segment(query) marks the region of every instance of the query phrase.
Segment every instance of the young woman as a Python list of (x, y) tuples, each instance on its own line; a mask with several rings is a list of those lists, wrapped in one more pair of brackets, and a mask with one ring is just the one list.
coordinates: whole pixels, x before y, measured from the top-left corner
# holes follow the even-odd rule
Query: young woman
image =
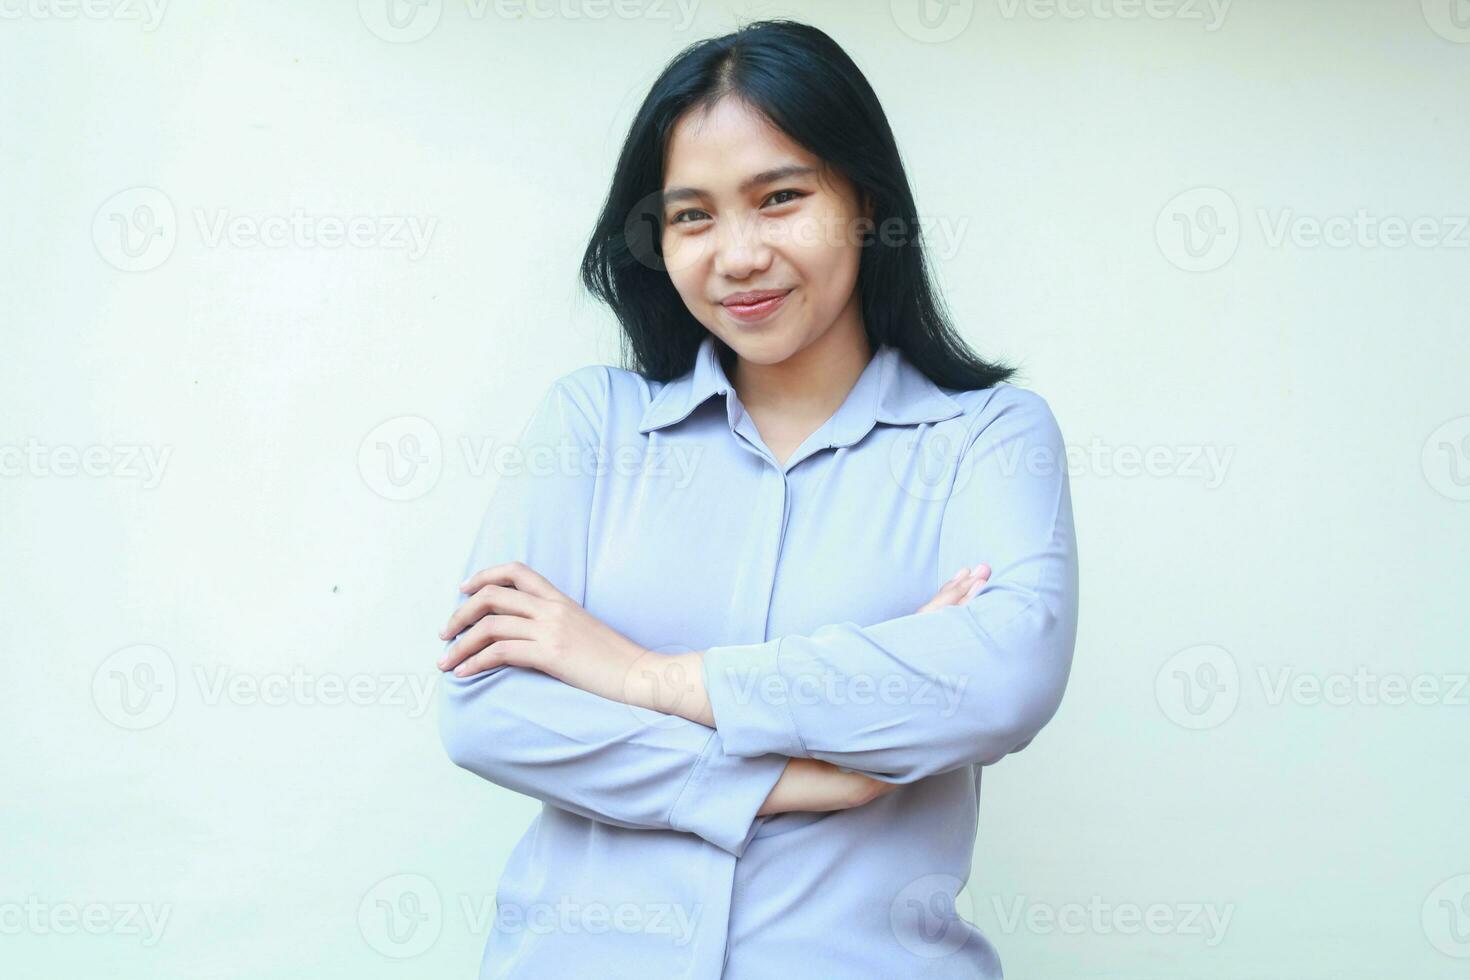
[(513, 457), (506, 456), (446, 629), (440, 731), (456, 764), (545, 804), (508, 859), (480, 977), (770, 980), (797, 964), (820, 980), (1001, 977), (996, 950), (954, 907), (972, 865), (982, 767), (1026, 746), (1058, 708), (1069, 672), (1076, 629), (1078, 572), (1063, 440), (1047, 403), (968, 350), (947, 322), (926, 276), (915, 206), (887, 120), (863, 74), (825, 33), (797, 22), (765, 21), (687, 49), (662, 72), (633, 122), (582, 269), (585, 284), (617, 314), (635, 369), (588, 365), (557, 378), (532, 414)]

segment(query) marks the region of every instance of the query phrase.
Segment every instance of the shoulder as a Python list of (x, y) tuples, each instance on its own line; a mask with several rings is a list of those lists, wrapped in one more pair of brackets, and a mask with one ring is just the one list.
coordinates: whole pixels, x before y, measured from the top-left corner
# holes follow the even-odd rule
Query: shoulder
[(1059, 422), (1048, 400), (1038, 392), (1006, 381), (985, 389), (962, 391), (948, 391), (949, 396), (961, 405), (966, 422), (969, 444), (1002, 438), (1022, 437), (1060, 446), (1062, 438)]
[(545, 399), (575, 409), (595, 431), (605, 432), (610, 424), (616, 429), (627, 425), (630, 419), (637, 419), (662, 387), (663, 383), (651, 382), (635, 371), (604, 364), (590, 364), (555, 377), (548, 389)]
[(609, 398), (609, 388), (608, 373), (611, 369), (605, 365), (593, 364), (580, 367), (556, 377), (549, 386), (547, 395), (568, 402), (595, 423), (605, 417)]
[(603, 419), (613, 415), (622, 417), (630, 408), (635, 416), (644, 409), (668, 383), (649, 380), (635, 371), (604, 364), (595, 364), (582, 367), (558, 377), (552, 385), (565, 388), (569, 395), (583, 405), (597, 408), (596, 418)]

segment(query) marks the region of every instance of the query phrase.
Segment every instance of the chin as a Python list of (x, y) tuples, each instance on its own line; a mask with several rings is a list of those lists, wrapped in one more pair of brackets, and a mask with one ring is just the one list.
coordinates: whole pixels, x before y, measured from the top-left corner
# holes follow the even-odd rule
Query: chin
[(759, 364), (775, 364), (785, 360), (798, 350), (801, 345), (801, 337), (798, 331), (790, 328), (784, 328), (776, 331), (763, 332), (756, 330), (743, 334), (738, 331), (734, 333), (720, 332), (719, 337), (744, 360)]

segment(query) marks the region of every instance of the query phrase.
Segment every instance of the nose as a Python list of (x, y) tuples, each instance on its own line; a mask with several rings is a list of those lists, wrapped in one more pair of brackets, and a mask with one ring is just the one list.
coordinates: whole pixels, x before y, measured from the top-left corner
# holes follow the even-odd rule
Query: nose
[(760, 222), (754, 218), (737, 217), (721, 222), (716, 229), (716, 249), (713, 262), (715, 273), (733, 279), (745, 279), (768, 268), (772, 258), (772, 250), (761, 234)]

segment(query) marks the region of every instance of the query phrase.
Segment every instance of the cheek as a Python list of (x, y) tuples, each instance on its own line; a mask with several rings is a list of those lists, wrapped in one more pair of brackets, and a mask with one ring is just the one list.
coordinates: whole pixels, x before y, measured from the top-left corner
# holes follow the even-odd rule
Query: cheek
[(698, 246), (686, 238), (675, 237), (668, 241), (662, 251), (664, 268), (675, 289), (690, 309), (696, 309), (705, 299), (705, 272)]
[(696, 256), (691, 258), (692, 248), (687, 239), (682, 243), (671, 243), (677, 247), (664, 250), (664, 266), (671, 283), (687, 311), (707, 329), (715, 332), (718, 328), (718, 321), (709, 298), (709, 266)]
[(691, 290), (698, 291), (709, 239), (708, 235), (693, 235), (674, 233), (666, 233), (661, 240), (660, 249), (662, 256), (662, 264), (680, 293), (688, 297)]
[(677, 292), (687, 305), (690, 304), (693, 286), (693, 280), (686, 270), (677, 270), (671, 267), (668, 272), (672, 284)]
[(794, 229), (783, 247), (784, 254), (800, 276), (807, 292), (809, 304), (820, 312), (834, 314), (846, 304), (855, 285), (861, 253), (859, 247), (845, 240), (846, 228), (814, 221), (803, 223), (803, 227)]
[(806, 263), (827, 267), (837, 264), (840, 260), (837, 256), (852, 244), (848, 240), (851, 233), (837, 213), (813, 211), (784, 223), (780, 230), (780, 237), (791, 252), (803, 256)]
[(856, 265), (860, 241), (858, 230), (840, 211), (813, 211), (786, 222), (780, 230), (781, 247), (790, 255), (794, 263), (821, 273), (824, 279)]

